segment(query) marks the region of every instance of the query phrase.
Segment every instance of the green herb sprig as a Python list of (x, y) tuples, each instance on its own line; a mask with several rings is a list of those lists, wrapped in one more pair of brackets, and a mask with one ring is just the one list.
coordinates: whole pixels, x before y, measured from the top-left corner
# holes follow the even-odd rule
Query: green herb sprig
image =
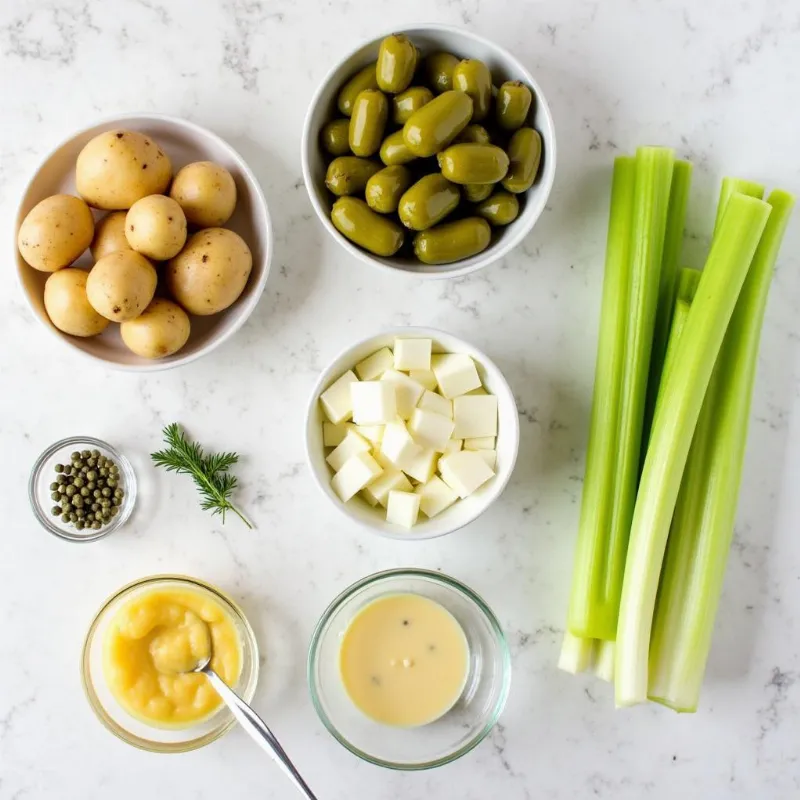
[(173, 423), (163, 428), (163, 436), (167, 449), (150, 454), (155, 465), (180, 474), (186, 474), (191, 476), (202, 499), (202, 510), (211, 511), (212, 515), (220, 514), (224, 525), (227, 511), (235, 513), (250, 530), (253, 526), (240, 510), (230, 502), (230, 498), (238, 483), (238, 479), (227, 470), (239, 461), (239, 454), (232, 452), (206, 454), (201, 446), (195, 442), (190, 441), (177, 423)]

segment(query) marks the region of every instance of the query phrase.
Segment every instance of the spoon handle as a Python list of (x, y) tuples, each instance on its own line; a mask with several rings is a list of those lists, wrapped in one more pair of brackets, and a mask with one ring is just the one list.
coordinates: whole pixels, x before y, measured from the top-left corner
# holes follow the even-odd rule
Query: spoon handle
[(272, 758), (308, 800), (318, 800), (300, 775), (267, 725), (250, 706), (245, 703), (212, 669), (208, 667), (202, 670), (239, 723), (245, 730)]

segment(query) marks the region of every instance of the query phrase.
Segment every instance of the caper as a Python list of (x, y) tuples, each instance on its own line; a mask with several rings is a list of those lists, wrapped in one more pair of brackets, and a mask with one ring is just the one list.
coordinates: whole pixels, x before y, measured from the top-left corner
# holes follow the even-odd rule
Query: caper
[(119, 488), (115, 490), (115, 496), (119, 496), (120, 498), (124, 497), (125, 493), (123, 489)]
[(53, 491), (57, 491), (58, 485), (58, 483), (54, 481), (50, 485), (50, 490)]
[(65, 495), (67, 486), (64, 484), (60, 485), (59, 486), (58, 491), (59, 495)]
[(116, 516), (119, 512), (119, 508), (118, 507), (115, 507), (111, 508), (111, 517), (112, 517)]
[(111, 507), (111, 501), (107, 499), (102, 499), (101, 504), (102, 508), (106, 509)]
[(83, 450), (80, 454), (82, 458), (87, 459), (90, 457), (91, 453), (89, 450)]
[(62, 512), (62, 509), (58, 506), (53, 506), (51, 509), (51, 514), (54, 516), (60, 516)]
[(58, 473), (62, 473), (64, 470), (64, 465), (58, 462), (55, 466), (55, 472)]
[(67, 497), (71, 497), (75, 494), (76, 490), (74, 486), (70, 484), (66, 488), (66, 493)]
[(119, 472), (119, 467), (115, 464), (111, 465), (111, 470), (112, 474), (117, 475)]
[(113, 478), (109, 478), (107, 481), (107, 486), (114, 488), (117, 486), (117, 481)]
[(56, 482), (59, 484), (64, 484), (68, 481), (67, 476), (62, 474), (63, 475), (58, 475)]
[(82, 497), (87, 498), (90, 496), (90, 492), (88, 488), (85, 486), (80, 489), (80, 494)]
[(75, 460), (80, 458), (81, 456), (80, 452), (78, 451), (73, 451), (70, 457), (72, 461), (76, 461)]
[(80, 469), (80, 475), (87, 475), (90, 469), (87, 465), (83, 465)]
[(97, 449), (93, 449), (91, 452), (91, 456), (97, 458), (101, 457), (101, 452)]
[(73, 482), (73, 485), (78, 488), (80, 488), (84, 486), (86, 482), (84, 478), (80, 476), (77, 476)]
[(87, 478), (89, 481), (93, 481), (97, 480), (98, 476), (96, 471), (94, 470), (90, 470), (87, 474)]
[(99, 471), (100, 476), (106, 478), (108, 475), (108, 470), (104, 467), (99, 467), (98, 471)]
[(92, 468), (96, 467), (97, 465), (97, 461), (94, 457), (90, 457), (87, 462), (88, 466)]
[(52, 492), (51, 493), (51, 499), (54, 501), (58, 501), (60, 498), (60, 494), (56, 491)]
[(84, 499), (79, 495), (75, 495), (72, 499), (72, 504), (77, 508), (83, 507), (84, 503)]
[(77, 508), (79, 509), (75, 512), (78, 519), (83, 519), (85, 515), (85, 511), (81, 508)]
[(75, 524), (76, 529), (81, 530), (85, 529), (85, 525), (83, 521), (79, 519)]
[(99, 530), (101, 527), (101, 523), (98, 521), (94, 521), (91, 526), (93, 530)]
[(103, 497), (107, 498), (111, 496), (111, 491), (108, 487), (101, 489), (101, 493)]
[(87, 483), (87, 487), (91, 490), (97, 489), (95, 481), (88, 481)]

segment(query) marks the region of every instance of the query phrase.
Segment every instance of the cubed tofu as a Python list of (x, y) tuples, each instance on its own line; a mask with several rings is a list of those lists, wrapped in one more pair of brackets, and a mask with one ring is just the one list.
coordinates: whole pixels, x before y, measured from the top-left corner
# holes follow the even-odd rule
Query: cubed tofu
[(361, 452), (346, 461), (342, 468), (336, 472), (331, 481), (332, 488), (342, 501), (346, 502), (375, 480), (382, 474), (383, 470), (371, 455), (367, 452)]
[(384, 469), (395, 468), (393, 464), (381, 451), (381, 443), (373, 444), (372, 455), (376, 460)]
[(497, 398), (492, 395), (469, 395), (455, 398), (453, 402), (453, 410), (455, 425), (454, 438), (470, 439), (488, 437), (495, 437), (497, 433)]
[(355, 425), (354, 428), (357, 433), (374, 445), (378, 444), (382, 441), (384, 429), (384, 425), (373, 425), (367, 426)]
[(394, 421), (398, 415), (396, 386), (392, 383), (380, 380), (352, 383), (350, 387), (351, 393), (353, 422), (357, 425), (362, 426), (382, 425)]
[(363, 489), (362, 494), (373, 507), (379, 504), (385, 507), (388, 501), (388, 496), (390, 491), (412, 491), (412, 485), (404, 473), (391, 466), (384, 468), (383, 474), (368, 486)]
[(401, 468), (408, 476), (421, 483), (424, 483), (431, 479), (436, 470), (439, 454), (432, 449), (424, 449), (410, 459), (406, 459)]
[(415, 442), (402, 421), (397, 421), (385, 426), (383, 439), (381, 445), (381, 453), (386, 458), (398, 469), (405, 471), (406, 465), (413, 463), (413, 459), (422, 453), (423, 448)]
[(417, 408), (413, 413), (408, 425), (408, 429), (416, 442), (426, 449), (431, 449), (440, 453), (444, 452), (454, 430), (455, 423), (447, 417), (430, 410)]
[(370, 443), (351, 428), (342, 441), (330, 454), (326, 459), (327, 462), (335, 472), (338, 472), (350, 458), (360, 453), (369, 453), (371, 449)]
[(415, 491), (420, 497), (420, 508), (425, 515), (431, 519), (455, 503), (458, 499), (458, 495), (443, 481), (439, 477), (433, 476), (427, 483), (421, 484), (416, 487)]
[(402, 371), (419, 370), (430, 370), (431, 362), (432, 339), (412, 339), (396, 338), (394, 345), (394, 369)]
[(359, 382), (357, 376), (350, 370), (343, 375), (321, 394), (320, 401), (324, 412), (331, 423), (338, 424), (345, 422), (351, 418), (353, 409), (351, 399), (350, 384)]
[(481, 387), (481, 381), (474, 363), (471, 357), (465, 354), (437, 354), (431, 358), (431, 368), (435, 375), (440, 392), (445, 398), (450, 399), (463, 395), (470, 391)]
[(415, 370), (413, 369), (409, 371), (409, 376), (430, 391), (434, 391), (438, 385), (434, 374), (431, 369), (423, 370)]
[(389, 492), (386, 520), (390, 523), (399, 525), (409, 529), (416, 523), (420, 506), (420, 496), (412, 492), (406, 492), (393, 490)]
[(323, 422), (323, 443), (325, 447), (336, 447), (342, 442), (345, 437), (348, 430), (348, 423), (336, 424), (328, 422)]
[(497, 455), (496, 450), (481, 449), (473, 451), (482, 458), (493, 471), (496, 471), (496, 459)]
[(407, 420), (411, 417), (414, 409), (425, 391), (424, 387), (403, 373), (390, 369), (384, 372), (381, 381), (389, 383), (395, 387), (397, 412), (402, 419)]
[(494, 476), (494, 472), (476, 451), (463, 450), (443, 457), (438, 461), (438, 468), (442, 478), (461, 498), (466, 498)]
[(447, 444), (446, 449), (445, 447), (444, 455), (460, 451), (462, 448), (463, 440), (459, 439), (451, 439)]
[(467, 450), (491, 450), (495, 449), (495, 436), (486, 436), (488, 437), (469, 438), (464, 440), (463, 448)]
[(452, 420), (453, 414), (452, 401), (451, 401), (432, 391), (426, 390), (418, 401), (417, 408), (429, 410), (442, 415)]
[(356, 365), (355, 370), (360, 380), (365, 381), (370, 381), (379, 379), (386, 370), (392, 368), (394, 359), (392, 351), (388, 347), (384, 347), (362, 361)]

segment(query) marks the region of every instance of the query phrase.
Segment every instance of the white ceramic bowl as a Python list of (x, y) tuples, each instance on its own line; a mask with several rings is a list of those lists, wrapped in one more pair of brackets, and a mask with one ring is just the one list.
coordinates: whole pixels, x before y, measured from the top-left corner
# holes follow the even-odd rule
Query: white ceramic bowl
[[(553, 120), (542, 89), (526, 67), (503, 48), (473, 33), (443, 25), (426, 24), (399, 31), (388, 31), (364, 44), (348, 54), (330, 70), (313, 96), (305, 119), (301, 150), (304, 182), (313, 206), (324, 227), (347, 251), (362, 261), (383, 270), (407, 272), (426, 278), (450, 278), (473, 272), (503, 257), (529, 233), (544, 209), (553, 184), (556, 165), (556, 141)], [(325, 187), (326, 160), (320, 145), (321, 130), (325, 123), (339, 114), (336, 108), (336, 98), (341, 87), (357, 71), (376, 59), (380, 42), (387, 34), (401, 32), (408, 36), (421, 51), (423, 56), (431, 52), (446, 51), (462, 58), (476, 58), (485, 62), (491, 70), (495, 86), (506, 80), (521, 80), (533, 90), (536, 100), (533, 124), (543, 139), (542, 162), (536, 184), (524, 195), (519, 195), (521, 210), (517, 219), (506, 228), (493, 229), (491, 246), (478, 255), (452, 264), (436, 266), (425, 265), (412, 258), (383, 258), (370, 254), (350, 242), (336, 230), (329, 217), (334, 198)]]
[[(18, 210), (13, 244), (19, 277), (23, 292), (35, 315), (57, 339), (76, 351), (115, 368), (132, 371), (145, 372), (171, 368), (194, 361), (223, 343), (241, 327), (254, 309), (266, 285), (272, 252), (272, 230), (266, 200), (257, 179), (242, 157), (221, 138), (204, 128), (182, 119), (156, 114), (139, 114), (118, 117), (100, 122), (72, 136), (48, 155), (27, 186)], [(148, 134), (163, 148), (170, 158), (175, 172), (185, 164), (200, 160), (213, 160), (229, 169), (236, 183), (238, 196), (236, 210), (225, 226), (239, 233), (250, 247), (253, 257), (252, 272), (244, 292), (232, 306), (217, 315), (191, 318), (191, 335), (184, 348), (172, 356), (158, 360), (144, 359), (129, 351), (120, 338), (119, 325), (111, 325), (99, 336), (86, 338), (74, 337), (61, 332), (50, 322), (43, 304), (44, 285), (49, 273), (37, 271), (26, 264), (17, 250), (16, 233), (29, 210), (47, 196), (59, 193), (75, 194), (75, 165), (79, 152), (90, 139), (102, 132), (114, 128), (124, 128)], [(77, 261), (75, 266), (90, 266), (92, 262), (88, 249)], [(95, 220), (106, 213), (94, 210)]]
[[(484, 353), (461, 339), (440, 330), (418, 327), (397, 327), (360, 341), (342, 351), (321, 374), (311, 394), (306, 417), (306, 450), (313, 477), (323, 493), (349, 519), (387, 538), (406, 540), (421, 540), (433, 538), (453, 532), (473, 521), (499, 497), (511, 477), (517, 456), (519, 441), (519, 427), (518, 412), (512, 391), (499, 369)], [(343, 504), (330, 486), (332, 474), (328, 465), (322, 435), (322, 424), (325, 419), (319, 403), (319, 395), (343, 374), (369, 355), (385, 346), (392, 347), (395, 337), (433, 339), (433, 352), (466, 353), (472, 357), (486, 390), (498, 398), (498, 423), (496, 475), (477, 491), (430, 520), (420, 513), (418, 523), (410, 530), (386, 522), (384, 508), (373, 508), (358, 496)]]

